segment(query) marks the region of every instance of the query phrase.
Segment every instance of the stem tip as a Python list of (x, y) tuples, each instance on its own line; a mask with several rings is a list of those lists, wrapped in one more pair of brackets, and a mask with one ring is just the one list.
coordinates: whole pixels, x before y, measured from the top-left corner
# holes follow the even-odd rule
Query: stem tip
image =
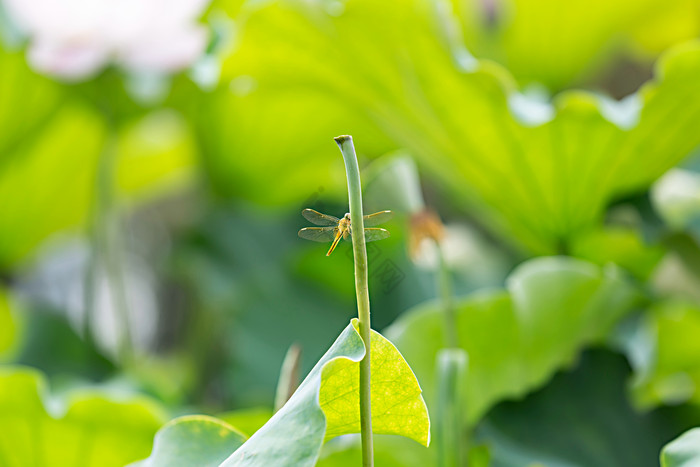
[(345, 142), (352, 141), (352, 136), (348, 135), (341, 135), (334, 138), (334, 139), (338, 145), (338, 146), (342, 146)]

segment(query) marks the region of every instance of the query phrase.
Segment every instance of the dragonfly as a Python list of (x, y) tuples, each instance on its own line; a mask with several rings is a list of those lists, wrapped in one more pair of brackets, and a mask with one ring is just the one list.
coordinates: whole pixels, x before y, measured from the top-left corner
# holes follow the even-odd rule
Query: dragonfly
[[(334, 250), (341, 239), (350, 240), (352, 233), (352, 228), (350, 214), (346, 213), (343, 218), (339, 218), (321, 213), (312, 209), (304, 209), (301, 214), (310, 222), (320, 227), (309, 227), (301, 229), (298, 233), (299, 237), (309, 240), (319, 242), (332, 242), (331, 246), (326, 255), (329, 256)], [(388, 221), (393, 217), (393, 212), (388, 210), (378, 212), (364, 216), (364, 224), (365, 242), (371, 242), (387, 238), (391, 235), (387, 229), (373, 227)]]

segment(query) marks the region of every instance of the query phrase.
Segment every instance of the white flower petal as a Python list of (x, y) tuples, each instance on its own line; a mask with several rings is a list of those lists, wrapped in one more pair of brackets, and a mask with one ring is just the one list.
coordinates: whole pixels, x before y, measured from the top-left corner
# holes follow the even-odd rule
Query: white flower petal
[(175, 25), (193, 22), (201, 16), (211, 0), (152, 0), (152, 3), (158, 7), (158, 11), (162, 22)]
[(49, 0), (3, 0), (10, 16), (20, 29), (32, 36), (50, 37), (59, 41), (83, 37), (94, 34), (99, 31), (101, 19), (104, 15), (105, 6), (110, 0), (63, 0), (59, 1)]
[(30, 65), (39, 72), (63, 78), (69, 80), (78, 80), (93, 75), (107, 63), (109, 57), (107, 49), (93, 44), (64, 45), (56, 40), (37, 40), (31, 44), (28, 57)]
[(201, 27), (191, 27), (185, 30), (173, 32), (159, 36), (151, 36), (134, 43), (119, 56), (120, 63), (133, 71), (157, 71), (168, 72), (181, 70), (188, 67), (201, 56), (206, 46), (207, 40), (207, 31)]
[(91, 75), (112, 59), (135, 72), (167, 72), (180, 70), (187, 67), (197, 60), (206, 47), (207, 36), (206, 30), (196, 22), (211, 0), (0, 0), (6, 4), (10, 17), (31, 37), (30, 61), (37, 70), (64, 78), (77, 79)]

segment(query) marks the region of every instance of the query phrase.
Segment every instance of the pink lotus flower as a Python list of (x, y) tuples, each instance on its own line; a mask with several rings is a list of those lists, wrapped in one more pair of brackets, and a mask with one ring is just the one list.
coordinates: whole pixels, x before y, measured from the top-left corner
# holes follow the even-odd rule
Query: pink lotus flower
[(93, 76), (106, 65), (113, 63), (130, 71), (165, 73), (177, 71), (188, 67), (201, 56), (207, 44), (207, 30), (196, 21), (211, 0), (3, 0), (11, 17), (30, 38), (28, 61), (39, 72), (75, 81)]

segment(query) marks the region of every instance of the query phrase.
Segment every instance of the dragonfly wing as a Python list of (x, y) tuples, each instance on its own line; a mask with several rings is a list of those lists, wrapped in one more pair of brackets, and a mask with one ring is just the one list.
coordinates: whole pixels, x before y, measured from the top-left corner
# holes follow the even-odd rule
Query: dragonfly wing
[(382, 228), (365, 228), (365, 241), (370, 242), (384, 239), (389, 237), (391, 233), (387, 230)]
[(301, 229), (298, 233), (298, 236), (304, 239), (319, 242), (329, 242), (334, 240), (336, 235), (336, 227), (309, 227)]
[(386, 222), (390, 220), (393, 216), (393, 212), (386, 210), (387, 211), (382, 211), (371, 214), (364, 216), (364, 227), (372, 227)]
[(339, 219), (333, 216), (327, 215), (319, 212), (312, 209), (306, 209), (302, 210), (302, 215), (310, 222), (316, 225), (323, 226), (337, 226), (339, 222)]

